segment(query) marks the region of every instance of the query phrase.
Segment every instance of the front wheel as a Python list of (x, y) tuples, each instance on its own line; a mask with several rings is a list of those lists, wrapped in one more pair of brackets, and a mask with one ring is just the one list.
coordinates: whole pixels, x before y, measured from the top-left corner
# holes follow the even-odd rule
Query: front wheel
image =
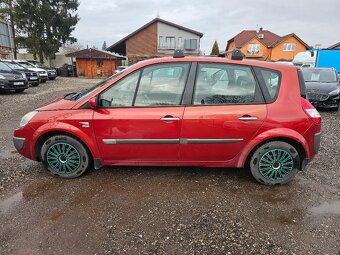
[(63, 135), (57, 135), (59, 136), (54, 136), (46, 140), (43, 145), (41, 151), (41, 155), (42, 161), (45, 166), (50, 173), (56, 176), (64, 178), (73, 178), (78, 177), (87, 171), (90, 167), (91, 157), (87, 150), (82, 143), (75, 139), (69, 136)]
[(257, 181), (263, 184), (268, 185), (283, 184), (287, 183), (292, 180), (297, 173), (298, 169), (300, 165), (300, 158), (299, 154), (295, 148), (291, 145), (285, 142), (277, 141), (272, 141), (274, 142), (269, 142), (259, 147), (254, 153), (251, 158), (250, 163), (250, 169), (253, 176)]
[(18, 89), (14, 91), (17, 93), (21, 93), (26, 89)]

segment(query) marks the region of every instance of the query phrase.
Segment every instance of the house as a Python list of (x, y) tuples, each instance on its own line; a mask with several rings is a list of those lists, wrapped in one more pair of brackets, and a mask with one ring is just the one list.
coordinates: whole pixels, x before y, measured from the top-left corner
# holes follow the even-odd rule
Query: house
[(90, 78), (99, 77), (108, 77), (112, 75), (116, 69), (116, 67), (122, 65), (122, 60), (126, 58), (117, 54), (92, 48), (88, 48), (90, 49), (85, 49), (78, 51), (66, 54), (66, 57), (71, 57), (73, 60), (75, 57), (76, 63), (77, 75)]
[(226, 51), (236, 48), (240, 49), (246, 58), (269, 61), (292, 61), (294, 57), (297, 53), (302, 52), (310, 48), (306, 43), (299, 38), (296, 34), (292, 33), (284, 36), (280, 36), (270, 31), (260, 28), (258, 31), (254, 30), (245, 30), (241, 32), (234, 37), (229, 40), (227, 44)]
[(5, 59), (9, 59), (13, 58), (13, 38), (10, 26), (7, 22), (0, 20), (0, 58)]
[(338, 43), (337, 43), (333, 45), (328, 47), (327, 49), (340, 49), (340, 42)]
[(169, 55), (172, 55), (175, 49), (180, 49), (184, 50), (184, 53), (188, 55), (199, 55), (200, 51), (200, 39), (202, 38), (203, 34), (194, 30), (181, 26), (159, 18), (156, 18), (151, 21), (130, 34), (106, 49), (109, 51), (114, 52), (127, 57), (130, 65), (141, 60), (156, 57), (161, 57)]

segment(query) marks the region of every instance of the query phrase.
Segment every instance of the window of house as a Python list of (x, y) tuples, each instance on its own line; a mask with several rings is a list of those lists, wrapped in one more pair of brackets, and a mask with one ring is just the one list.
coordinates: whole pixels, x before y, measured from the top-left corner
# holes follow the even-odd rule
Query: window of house
[(196, 50), (197, 48), (197, 39), (186, 39), (185, 42), (185, 50)]
[(171, 64), (164, 64), (154, 65), (150, 67), (146, 67), (143, 71), (138, 89), (137, 95), (135, 101), (135, 106), (157, 106), (180, 105), (185, 85), (188, 76), (189, 68), (190, 64), (186, 63), (173, 63)]
[(175, 37), (166, 37), (166, 48), (169, 49), (175, 49)]
[(212, 105), (235, 104), (246, 104), (259, 103), (263, 102), (262, 96), (250, 67), (244, 66), (224, 64), (210, 64), (199, 64), (198, 69), (198, 76), (196, 81), (193, 104), (196, 105)]
[(104, 63), (103, 60), (97, 60), (97, 67), (103, 67)]
[(248, 44), (248, 53), (258, 53), (260, 50), (260, 44)]
[(283, 46), (283, 51), (295, 51), (296, 49), (296, 44), (294, 43), (285, 43)]
[(164, 41), (163, 36), (159, 36), (159, 40), (158, 44), (160, 49), (164, 48)]
[(182, 37), (178, 37), (178, 42), (177, 47), (178, 49), (182, 49), (183, 47), (183, 41)]

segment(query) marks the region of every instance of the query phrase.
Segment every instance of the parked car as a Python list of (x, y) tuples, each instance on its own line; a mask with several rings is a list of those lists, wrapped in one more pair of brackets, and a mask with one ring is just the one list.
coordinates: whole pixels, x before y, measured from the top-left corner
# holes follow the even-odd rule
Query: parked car
[(55, 80), (57, 76), (57, 70), (54, 68), (47, 67), (47, 66), (37, 61), (33, 60), (28, 60), (28, 62), (38, 68), (40, 68), (46, 70), (48, 75), (49, 80)]
[(339, 80), (335, 68), (303, 68), (302, 71), (305, 83), (306, 83), (307, 93), (309, 100), (315, 107), (328, 108), (335, 110), (339, 110), (340, 98), (340, 89)]
[(28, 83), (25, 74), (13, 70), (4, 63), (0, 61), (0, 92), (9, 91), (22, 92), (26, 89), (28, 88)]
[(283, 184), (291, 181), (299, 170), (303, 170), (319, 150), (321, 135), (321, 117), (317, 110), (306, 100), (305, 85), (300, 71), (294, 66), (258, 61), (242, 60), (242, 53), (237, 49), (232, 55), (231, 59), (207, 57), (185, 57), (178, 53), (172, 58), (158, 58), (139, 62), (126, 70), (103, 81), (91, 88), (71, 93), (25, 115), (20, 122), (20, 127), (14, 131), (14, 144), (19, 153), (33, 160), (42, 161), (44, 165), (53, 175), (66, 178), (72, 178), (80, 176), (93, 165), (97, 169), (104, 165), (192, 166), (249, 168), (257, 181), (265, 185)]
[(40, 78), (40, 82), (44, 83), (45, 82), (47, 81), (48, 77), (47, 71), (43, 69), (35, 67), (35, 66), (24, 60), (12, 60), (16, 63), (31, 71), (37, 72), (38, 73)]
[(4, 63), (11, 68), (11, 69), (25, 74), (28, 81), (28, 84), (32, 86), (38, 86), (40, 83), (40, 79), (38, 73), (36, 72), (31, 71), (27, 69), (26, 68), (21, 66), (15, 62), (8, 60), (8, 61), (6, 60), (2, 62)]
[(122, 72), (126, 69), (127, 69), (128, 66), (117, 66), (116, 70), (113, 72), (116, 74)]

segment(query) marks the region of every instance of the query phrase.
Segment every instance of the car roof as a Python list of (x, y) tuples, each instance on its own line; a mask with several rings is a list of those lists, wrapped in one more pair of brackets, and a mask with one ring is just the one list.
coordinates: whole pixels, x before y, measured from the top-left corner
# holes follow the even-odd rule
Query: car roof
[(218, 64), (219, 63), (223, 63), (239, 65), (252, 66), (261, 67), (269, 69), (280, 70), (278, 71), (285, 70), (296, 70), (297, 68), (296, 66), (279, 63), (263, 61), (243, 59), (244, 60), (232, 60), (228, 58), (222, 57), (217, 57), (195, 56), (186, 56), (178, 58), (171, 57), (155, 58), (141, 61), (135, 64), (131, 70), (134, 70), (148, 65), (165, 63), (180, 62), (197, 62), (214, 63)]

